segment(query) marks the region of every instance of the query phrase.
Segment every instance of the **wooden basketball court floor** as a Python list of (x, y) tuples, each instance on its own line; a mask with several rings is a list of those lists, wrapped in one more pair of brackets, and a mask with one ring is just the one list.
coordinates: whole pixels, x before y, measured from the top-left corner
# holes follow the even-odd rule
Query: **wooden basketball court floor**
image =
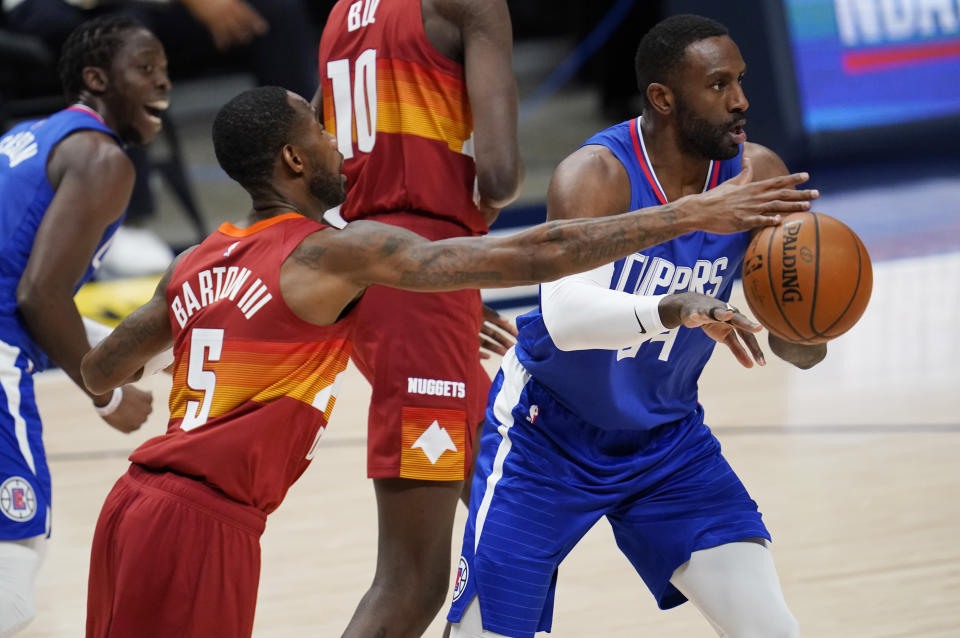
[[(763, 369), (741, 370), (724, 349), (718, 348), (701, 383), (701, 401), (730, 461), (759, 504), (774, 538), (773, 548), (785, 594), (805, 636), (857, 638), (960, 637), (960, 334), (955, 325), (960, 312), (960, 257), (960, 253), (875, 264), (874, 297), (860, 325), (830, 346), (828, 360), (810, 372), (795, 371), (775, 358)], [(376, 519), (372, 485), (365, 477), (366, 384), (354, 370), (346, 382), (315, 461), (268, 523), (263, 540), (263, 570), (254, 636), (265, 638), (296, 636), (339, 636), (372, 577), (376, 546)], [(54, 488), (54, 522), (48, 557), (38, 582), (38, 618), (21, 635), (25, 638), (57, 638), (82, 635), (89, 545), (100, 505), (116, 478), (126, 469), (125, 457), (137, 443), (164, 430), (169, 377), (153, 377), (148, 384), (155, 393), (155, 412), (140, 432), (125, 437), (100, 422), (86, 400), (62, 374), (53, 373), (37, 380)], [(690, 604), (668, 612), (659, 611), (642, 583), (616, 548), (608, 524), (601, 520), (561, 566), (553, 635), (560, 637), (629, 636), (708, 637), (714, 635)], [(458, 555), (464, 510), (459, 508), (453, 554)], [(444, 623), (438, 618), (425, 635), (439, 637)]]

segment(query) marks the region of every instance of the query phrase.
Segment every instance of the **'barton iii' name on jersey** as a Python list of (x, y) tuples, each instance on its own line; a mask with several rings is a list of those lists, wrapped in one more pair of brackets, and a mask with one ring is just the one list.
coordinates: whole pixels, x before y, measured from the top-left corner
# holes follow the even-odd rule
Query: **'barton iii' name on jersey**
[[(170, 305), (172, 311), (181, 328), (196, 311), (214, 302), (225, 299), (235, 302), (246, 319), (250, 319), (274, 297), (259, 277), (247, 286), (252, 271), (248, 268), (235, 266), (226, 267), (222, 266), (200, 271), (195, 280), (197, 294), (189, 281), (184, 281), (179, 292)], [(238, 301), (236, 296), (244, 290)]]

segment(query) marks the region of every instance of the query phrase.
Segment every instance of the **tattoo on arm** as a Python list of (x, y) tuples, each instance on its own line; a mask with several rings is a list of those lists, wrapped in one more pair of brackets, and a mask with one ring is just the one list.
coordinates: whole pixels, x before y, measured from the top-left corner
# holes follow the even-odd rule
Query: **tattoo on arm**
[(470, 283), (475, 283), (483, 285), (490, 285), (503, 280), (503, 273), (496, 271), (481, 271), (477, 272), (461, 271), (444, 271), (440, 270), (426, 271), (412, 271), (408, 270), (401, 273), (400, 285), (414, 286), (460, 285)]
[(294, 251), (292, 255), (293, 259), (299, 264), (314, 270), (324, 270), (324, 267), (319, 263), (321, 258), (328, 248), (324, 246), (305, 246), (301, 243)]
[(98, 371), (106, 377), (112, 377), (131, 351), (139, 349), (144, 343), (156, 340), (158, 334), (165, 332), (169, 333), (169, 328), (166, 324), (166, 314), (152, 313), (145, 309), (141, 309), (128, 316), (118, 328), (100, 346), (102, 354), (97, 360), (96, 366)]

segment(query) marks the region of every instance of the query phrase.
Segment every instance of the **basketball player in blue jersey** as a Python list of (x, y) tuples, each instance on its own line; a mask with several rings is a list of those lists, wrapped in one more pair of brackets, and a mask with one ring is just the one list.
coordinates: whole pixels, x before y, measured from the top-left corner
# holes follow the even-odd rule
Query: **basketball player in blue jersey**
[[(720, 453), (720, 445), (705, 425), (697, 396), (697, 380), (717, 341), (726, 344), (744, 366), (765, 362), (754, 334), (759, 328), (726, 303), (749, 240), (749, 232), (727, 235), (693, 231), (600, 268), (541, 286), (539, 308), (518, 318), (518, 343), (505, 357), (491, 391), (449, 619), (453, 637), (525, 637), (550, 630), (558, 565), (586, 532), (604, 515), (609, 520), (618, 544), (664, 610), (691, 599), (719, 635), (734, 638), (799, 636), (798, 626), (785, 602), (767, 543), (771, 539), (754, 502)], [(637, 77), (644, 100), (643, 115), (594, 135), (556, 168), (548, 194), (548, 218), (603, 217), (669, 201), (712, 188), (748, 166), (757, 180), (788, 173), (773, 151), (744, 141), (747, 101), (741, 86), (745, 66), (738, 49), (721, 23), (687, 14), (662, 21), (641, 40), (637, 55)], [(770, 335), (771, 351), (804, 369), (824, 358), (826, 347), (791, 345)]]
[[(0, 397), (0, 635), (7, 636), (28, 623), (34, 615), (34, 582), (50, 529), (51, 481), (41, 437), (42, 429), (34, 394), (33, 373), (53, 365), (61, 367), (81, 389), (80, 360), (91, 346), (72, 296), (92, 275), (125, 211), (134, 181), (134, 168), (124, 151), (124, 143), (148, 143), (160, 130), (159, 112), (167, 107), (169, 86), (164, 50), (158, 40), (138, 23), (128, 18), (105, 18), (78, 26), (65, 43), (58, 71), (71, 106), (42, 120), (22, 122), (0, 137)], [(111, 426), (125, 433), (138, 429), (151, 410), (152, 395), (127, 385), (103, 396), (87, 392), (100, 416)]]

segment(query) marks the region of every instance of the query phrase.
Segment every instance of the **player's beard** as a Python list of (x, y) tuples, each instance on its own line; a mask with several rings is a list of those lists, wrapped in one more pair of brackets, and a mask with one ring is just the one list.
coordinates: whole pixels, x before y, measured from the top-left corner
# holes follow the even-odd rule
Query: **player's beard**
[(717, 161), (731, 159), (739, 153), (739, 145), (734, 143), (728, 138), (731, 128), (744, 118), (738, 115), (725, 124), (715, 125), (697, 115), (691, 110), (686, 107), (682, 100), (678, 100), (676, 107), (678, 124), (680, 133), (679, 144), (684, 152), (711, 160)]
[(346, 197), (346, 193), (341, 176), (340, 171), (324, 171), (313, 176), (310, 180), (309, 185), (309, 189), (312, 195), (325, 204), (329, 209), (342, 203)]

